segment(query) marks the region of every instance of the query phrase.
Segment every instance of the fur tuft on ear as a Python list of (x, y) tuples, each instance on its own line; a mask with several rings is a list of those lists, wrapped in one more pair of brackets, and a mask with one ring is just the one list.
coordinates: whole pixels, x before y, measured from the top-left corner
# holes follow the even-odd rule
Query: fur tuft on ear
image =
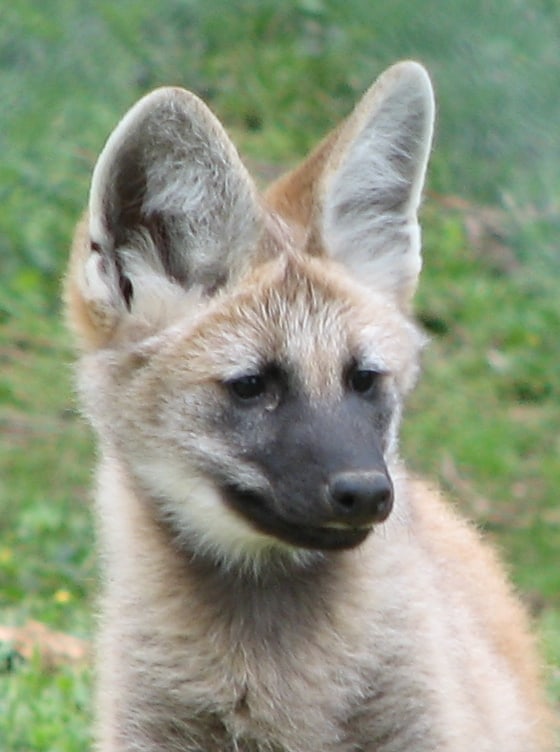
[(328, 253), (351, 267), (367, 285), (394, 295), (403, 306), (407, 305), (414, 290), (421, 265), (420, 250), (420, 234), (417, 215), (431, 145), (434, 116), (434, 100), (430, 80), (423, 67), (413, 62), (403, 62), (387, 70), (365, 95), (342, 129), (322, 175), (320, 198), (321, 214), (319, 221), (322, 241)]

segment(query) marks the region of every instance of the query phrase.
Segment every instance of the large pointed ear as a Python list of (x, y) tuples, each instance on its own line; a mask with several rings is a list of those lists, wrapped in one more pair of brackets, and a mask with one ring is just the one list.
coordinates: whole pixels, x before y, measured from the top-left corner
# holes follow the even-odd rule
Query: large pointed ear
[[(262, 225), (261, 212), (254, 185), (225, 131), (210, 111), (195, 95), (178, 88), (161, 88), (141, 99), (125, 116), (111, 135), (97, 162), (92, 179), (88, 219), (78, 235), (67, 288), (69, 304), (78, 301), (78, 318), (84, 314), (92, 325), (84, 337), (100, 342), (110, 339), (110, 331), (127, 312), (146, 318), (168, 306), (181, 294), (194, 287), (210, 292), (221, 286), (246, 263), (257, 244)], [(96, 326), (108, 331), (95, 332)]]
[(279, 211), (298, 223), (308, 225), (308, 250), (315, 253), (323, 252), (348, 265), (361, 281), (377, 291), (391, 294), (402, 307), (408, 307), (421, 266), (419, 226), (417, 216), (431, 144), (434, 118), (434, 100), (430, 79), (422, 66), (413, 62), (402, 62), (388, 69), (366, 93), (350, 117), (295, 171), (270, 189), (269, 198)]

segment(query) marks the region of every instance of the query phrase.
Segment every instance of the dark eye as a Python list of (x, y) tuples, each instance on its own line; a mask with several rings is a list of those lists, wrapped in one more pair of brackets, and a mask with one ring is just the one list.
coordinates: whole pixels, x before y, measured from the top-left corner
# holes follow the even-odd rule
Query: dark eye
[(266, 392), (267, 385), (265, 377), (260, 374), (251, 374), (229, 381), (228, 386), (231, 392), (238, 400), (245, 401), (255, 400)]
[(353, 392), (364, 395), (369, 394), (378, 386), (381, 374), (377, 371), (355, 367), (350, 370), (348, 377), (348, 386)]

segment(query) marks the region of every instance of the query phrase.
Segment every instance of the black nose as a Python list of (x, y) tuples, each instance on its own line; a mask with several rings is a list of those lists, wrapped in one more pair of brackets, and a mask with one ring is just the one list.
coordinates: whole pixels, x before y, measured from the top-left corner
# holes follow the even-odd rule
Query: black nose
[(328, 485), (328, 496), (333, 515), (332, 521), (355, 527), (359, 527), (384, 521), (390, 513), (393, 505), (393, 488), (391, 480), (384, 472), (375, 471), (373, 472), (342, 472), (333, 476)]

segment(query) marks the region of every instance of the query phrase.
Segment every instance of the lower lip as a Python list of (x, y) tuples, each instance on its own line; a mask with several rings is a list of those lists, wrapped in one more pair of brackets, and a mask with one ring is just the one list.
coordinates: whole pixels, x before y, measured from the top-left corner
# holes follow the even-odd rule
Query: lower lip
[(342, 550), (354, 548), (362, 543), (370, 533), (371, 528), (359, 528), (355, 529), (349, 528), (344, 529), (331, 527), (307, 528), (304, 526), (293, 526), (293, 532), (292, 541), (285, 537), (286, 542), (290, 542), (294, 545), (307, 548), (321, 550)]
[(361, 544), (371, 531), (371, 527), (350, 528), (346, 526), (330, 523), (323, 526), (309, 526), (302, 522), (293, 522), (271, 512), (270, 507), (265, 498), (259, 495), (229, 487), (224, 490), (224, 498), (227, 504), (243, 518), (259, 531), (275, 538), (294, 547), (325, 551), (351, 549)]

